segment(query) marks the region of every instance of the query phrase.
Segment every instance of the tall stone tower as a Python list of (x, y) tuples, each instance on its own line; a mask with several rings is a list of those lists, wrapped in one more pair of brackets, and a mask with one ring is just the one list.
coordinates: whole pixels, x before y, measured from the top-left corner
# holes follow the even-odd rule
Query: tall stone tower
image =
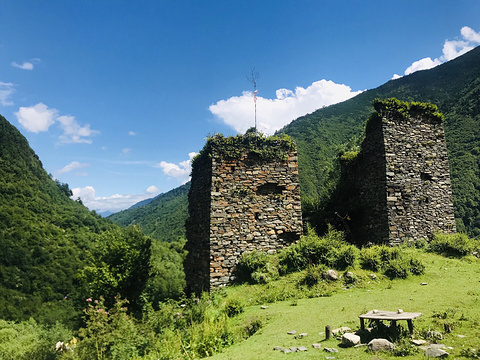
[(407, 103), (394, 99), (375, 102), (376, 113), (369, 119), (366, 129), (366, 136), (359, 155), (350, 168), (348, 181), (356, 191), (357, 210), (352, 219), (352, 230), (365, 242), (398, 244), (408, 239), (430, 238), (433, 233), (439, 231), (449, 233), (456, 232), (447, 149), (443, 125), (443, 115), (438, 113), (436, 105), (421, 103)]
[(192, 164), (192, 180), (189, 196), (189, 217), (186, 224), (187, 242), (185, 247), (188, 252), (184, 265), (187, 283), (187, 291), (197, 293), (228, 284), (234, 277), (234, 268), (243, 252), (257, 250), (273, 253), (298, 239), (302, 233), (302, 219), (298, 173), (298, 162), (295, 144), (290, 138), (267, 138), (250, 133), (243, 136), (227, 137), (216, 135), (209, 139), (204, 148)]

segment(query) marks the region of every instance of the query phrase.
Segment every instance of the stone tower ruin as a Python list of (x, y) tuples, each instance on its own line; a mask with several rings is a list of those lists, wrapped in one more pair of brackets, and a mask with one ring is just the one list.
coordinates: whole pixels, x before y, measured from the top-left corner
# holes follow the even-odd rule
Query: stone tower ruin
[(192, 180), (189, 195), (189, 217), (186, 223), (187, 238), (186, 249), (188, 253), (184, 263), (188, 292), (200, 293), (227, 284), (234, 279), (234, 269), (242, 253), (257, 250), (273, 253), (298, 239), (302, 233), (302, 219), (298, 173), (298, 161), (295, 144), (290, 138), (268, 138), (253, 134), (247, 134), (243, 136), (227, 137), (216, 135), (209, 139), (203, 150), (194, 160), (192, 166)]
[(436, 105), (421, 103), (407, 103), (394, 99), (375, 102), (376, 113), (369, 119), (366, 128), (366, 134), (359, 156), (344, 168), (343, 174), (355, 193), (353, 197), (356, 209), (352, 211), (351, 222), (351, 230), (362, 242), (385, 243), (392, 245), (399, 244), (406, 240), (428, 239), (436, 232), (441, 231), (447, 233), (456, 232), (449, 166), (443, 123), (443, 115), (438, 113)]

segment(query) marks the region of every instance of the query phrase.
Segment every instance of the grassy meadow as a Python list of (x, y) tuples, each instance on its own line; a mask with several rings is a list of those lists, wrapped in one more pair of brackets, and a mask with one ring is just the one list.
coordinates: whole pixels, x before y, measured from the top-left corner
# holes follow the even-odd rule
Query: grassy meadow
[[(345, 287), (341, 278), (323, 288), (330, 296), (309, 292), (305, 295), (318, 297), (295, 299), (292, 291), (292, 299), (270, 303), (269, 293), (279, 292), (283, 288), (288, 293), (299, 274), (293, 274), (281, 280), (264, 285), (236, 286), (225, 289), (226, 297), (245, 304), (254, 303), (245, 307), (245, 311), (235, 317), (238, 322), (247, 322), (253, 318), (261, 319), (263, 325), (261, 329), (243, 342), (235, 344), (211, 358), (216, 360), (227, 359), (282, 359), (286, 357), (298, 359), (323, 359), (331, 355), (336, 359), (388, 359), (397, 357), (389, 353), (373, 354), (366, 351), (366, 347), (354, 348), (342, 348), (338, 339), (325, 340), (325, 326), (330, 325), (332, 329), (346, 326), (356, 331), (360, 326), (358, 315), (374, 309), (395, 311), (402, 308), (405, 312), (422, 312), (422, 316), (414, 321), (414, 338), (422, 339), (426, 331), (431, 330), (439, 331), (444, 335), (444, 339), (437, 342), (446, 345), (451, 358), (463, 357), (469, 353), (472, 358), (479, 355), (477, 351), (480, 347), (480, 261), (472, 256), (461, 259), (449, 258), (415, 249), (404, 249), (414, 253), (426, 265), (425, 274), (417, 276), (410, 275), (407, 279), (398, 279), (390, 280), (381, 275), (374, 279), (369, 278), (370, 272), (363, 270), (352, 270), (362, 280), (353, 286)], [(408, 358), (424, 358), (424, 352), (410, 346), (407, 338), (401, 347)], [(306, 346), (309, 351), (284, 354), (273, 349), (276, 345), (284, 348)], [(309, 333), (305, 338), (297, 339), (286, 333), (294, 329), (298, 333)], [(332, 354), (323, 351), (324, 347), (337, 348), (340, 352)], [(312, 343), (320, 343), (323, 349), (317, 350), (312, 347)], [(445, 333), (445, 322), (453, 330), (449, 333)], [(406, 321), (399, 321), (398, 324), (406, 328)], [(264, 297), (265, 303), (260, 304), (258, 299)], [(268, 305), (268, 309), (262, 309), (260, 305)]]

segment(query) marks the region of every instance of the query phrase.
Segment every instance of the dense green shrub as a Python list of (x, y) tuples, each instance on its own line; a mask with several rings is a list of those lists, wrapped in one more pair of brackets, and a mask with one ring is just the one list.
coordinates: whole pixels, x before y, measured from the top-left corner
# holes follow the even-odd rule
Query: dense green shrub
[(399, 246), (394, 247), (390, 247), (383, 245), (363, 248), (360, 253), (360, 261), (362, 268), (378, 272), (382, 272), (391, 279), (396, 278), (406, 278), (409, 274), (418, 275), (423, 274), (425, 270), (424, 264), (418, 259), (412, 257), (406, 253), (404, 248)]
[(306, 285), (309, 287), (311, 287), (318, 284), (322, 279), (323, 273), (328, 269), (325, 265), (321, 264), (321, 265), (307, 267), (305, 273), (300, 281), (301, 286), (302, 285)]
[(278, 276), (278, 270), (276, 265), (274, 264), (275, 258), (268, 255), (261, 251), (255, 251), (251, 252), (246, 252), (242, 254), (239, 261), (236, 266), (234, 274), (237, 282), (241, 283), (245, 282), (252, 283), (267, 283)]
[(436, 233), (427, 248), (429, 252), (434, 252), (440, 254), (449, 256), (460, 257), (472, 254), (475, 250), (480, 248), (480, 241), (471, 239), (465, 234), (460, 233), (452, 234)]
[(226, 304), (225, 309), (225, 313), (230, 317), (236, 316), (244, 311), (244, 307), (240, 300), (236, 299), (230, 299)]
[(309, 229), (306, 235), (302, 236), (299, 242), (288, 247), (279, 254), (279, 264), (281, 273), (289, 273), (302, 270), (311, 265), (323, 264), (327, 266), (342, 269), (354, 266), (358, 258), (359, 252), (355, 246), (347, 244), (344, 240), (343, 233), (332, 228), (330, 228), (326, 235), (322, 237), (318, 237), (315, 233), (313, 229)]
[(39, 325), (35, 320), (31, 319), (18, 323), (11, 321), (0, 320), (0, 360), (9, 360), (13, 359), (17, 360), (51, 360), (59, 358), (60, 353), (55, 350), (55, 344), (58, 342), (67, 342), (72, 339), (72, 334), (65, 326), (58, 323), (52, 326)]

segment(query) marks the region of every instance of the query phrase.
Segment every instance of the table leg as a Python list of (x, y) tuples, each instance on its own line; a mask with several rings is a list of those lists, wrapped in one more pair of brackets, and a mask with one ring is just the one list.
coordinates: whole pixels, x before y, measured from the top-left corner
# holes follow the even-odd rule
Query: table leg
[(407, 319), (408, 328), (411, 334), (412, 332), (413, 334), (413, 320), (409, 319), (408, 321)]

